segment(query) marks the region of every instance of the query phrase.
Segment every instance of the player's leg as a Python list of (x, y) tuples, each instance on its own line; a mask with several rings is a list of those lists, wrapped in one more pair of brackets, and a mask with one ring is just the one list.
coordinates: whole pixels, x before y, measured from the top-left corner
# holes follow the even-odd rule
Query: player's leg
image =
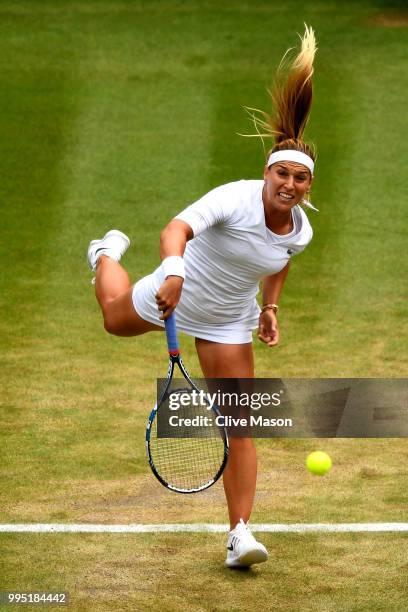
[[(252, 438), (235, 438), (231, 437), (229, 457), (223, 476), (224, 487), (228, 506), (231, 528), (235, 527), (242, 517), (246, 523), (249, 519), (253, 504), (256, 486), (257, 464), (255, 447)], [(230, 345), (212, 342), (196, 338), (196, 348), (203, 373), (206, 378), (254, 378), (254, 364), (252, 343)]]
[(99, 258), (96, 269), (95, 293), (103, 314), (105, 329), (110, 333), (120, 336), (136, 336), (151, 331), (163, 331), (162, 328), (142, 319), (135, 310), (132, 298), (132, 286), (127, 272), (116, 260), (102, 254)]
[[(251, 438), (238, 438), (230, 437), (230, 449), (228, 461), (223, 476), (225, 492), (228, 506), (231, 528), (228, 539), (226, 565), (233, 568), (247, 566), (267, 560), (268, 556), (266, 548), (254, 538), (246, 524), (251, 514), (255, 494), (257, 469), (255, 448)], [(254, 365), (252, 344), (227, 345), (204, 340), (196, 339), (196, 348), (205, 378), (254, 378)]]
[(140, 317), (133, 306), (131, 282), (127, 273), (119, 263), (121, 258), (130, 246), (130, 240), (124, 233), (118, 230), (110, 230), (103, 238), (91, 241), (88, 250), (88, 261), (90, 268), (96, 273), (95, 284), (95, 292), (103, 314), (105, 329), (110, 333), (121, 336), (134, 336), (150, 331), (163, 329), (146, 321)]

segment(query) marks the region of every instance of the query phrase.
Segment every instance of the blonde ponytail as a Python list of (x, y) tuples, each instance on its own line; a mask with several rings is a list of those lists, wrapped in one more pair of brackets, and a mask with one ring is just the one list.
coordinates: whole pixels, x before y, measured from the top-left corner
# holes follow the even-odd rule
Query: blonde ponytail
[(276, 115), (269, 121), (277, 144), (285, 140), (301, 140), (310, 114), (313, 91), (312, 86), (313, 64), (316, 48), (314, 33), (312, 29), (307, 27), (302, 42), (301, 49), (289, 69), (286, 79), (282, 75), (284, 63), (280, 65), (276, 84), (272, 94), (272, 100)]
[(285, 54), (278, 69), (275, 86), (270, 93), (274, 111), (273, 117), (258, 109), (246, 108), (253, 120), (257, 133), (252, 136), (263, 138), (271, 138), (275, 139), (275, 145), (268, 153), (286, 149), (293, 149), (306, 153), (314, 160), (316, 156), (314, 147), (303, 142), (303, 135), (310, 113), (313, 95), (312, 79), (313, 71), (313, 63), (317, 47), (313, 29), (305, 25), (305, 32), (301, 40), (301, 49), (293, 61), (288, 63), (287, 58), (290, 48)]

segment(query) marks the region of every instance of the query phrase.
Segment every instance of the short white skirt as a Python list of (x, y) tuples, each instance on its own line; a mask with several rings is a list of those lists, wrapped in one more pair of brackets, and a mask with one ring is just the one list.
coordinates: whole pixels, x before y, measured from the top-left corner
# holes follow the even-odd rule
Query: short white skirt
[[(183, 296), (183, 291), (175, 312), (178, 330), (188, 335), (222, 344), (244, 344), (252, 342), (252, 331), (258, 327), (260, 309), (255, 299), (249, 309), (241, 314), (240, 320), (226, 321), (221, 321), (209, 313), (205, 318), (200, 311), (200, 319), (194, 316), (196, 311), (189, 302), (188, 296)], [(132, 294), (133, 304), (136, 311), (143, 319), (164, 328), (164, 322), (159, 318), (161, 313), (158, 311), (155, 296), (159, 288), (164, 281), (164, 275), (160, 266), (151, 274), (142, 278), (134, 285)]]

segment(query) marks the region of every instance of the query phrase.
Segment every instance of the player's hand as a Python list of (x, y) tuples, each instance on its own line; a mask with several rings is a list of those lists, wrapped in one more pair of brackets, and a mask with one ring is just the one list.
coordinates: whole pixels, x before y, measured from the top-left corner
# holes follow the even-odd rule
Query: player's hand
[(164, 320), (168, 319), (176, 307), (180, 299), (184, 278), (177, 276), (168, 276), (158, 290), (155, 297), (158, 308), (162, 313), (159, 319)]
[(275, 312), (271, 308), (260, 314), (259, 322), (258, 337), (261, 341), (265, 343), (270, 347), (277, 345), (279, 341), (279, 331), (277, 319)]

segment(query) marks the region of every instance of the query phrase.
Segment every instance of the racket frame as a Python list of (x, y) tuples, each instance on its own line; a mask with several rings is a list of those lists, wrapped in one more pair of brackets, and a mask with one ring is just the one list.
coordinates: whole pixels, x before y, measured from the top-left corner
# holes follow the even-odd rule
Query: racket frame
[[(228, 459), (229, 447), (228, 435), (226, 427), (219, 426), (220, 436), (224, 443), (224, 453), (223, 460), (216, 474), (205, 483), (197, 487), (189, 489), (174, 486), (166, 481), (157, 470), (154, 464), (150, 449), (150, 441), (153, 422), (157, 415), (158, 409), (166, 395), (170, 386), (173, 376), (176, 363), (183, 376), (193, 389), (200, 393), (200, 391), (192, 380), (185, 367), (181, 358), (177, 336), (175, 314), (173, 313), (165, 322), (165, 326), (168, 345), (169, 357), (169, 362), (167, 374), (167, 380), (158, 402), (157, 402), (149, 415), (146, 430), (146, 450), (149, 464), (152, 471), (155, 476), (163, 486), (175, 492), (186, 494), (200, 492), (210, 487), (219, 479), (223, 472)], [(214, 406), (210, 409), (218, 416), (221, 415), (218, 407)]]

